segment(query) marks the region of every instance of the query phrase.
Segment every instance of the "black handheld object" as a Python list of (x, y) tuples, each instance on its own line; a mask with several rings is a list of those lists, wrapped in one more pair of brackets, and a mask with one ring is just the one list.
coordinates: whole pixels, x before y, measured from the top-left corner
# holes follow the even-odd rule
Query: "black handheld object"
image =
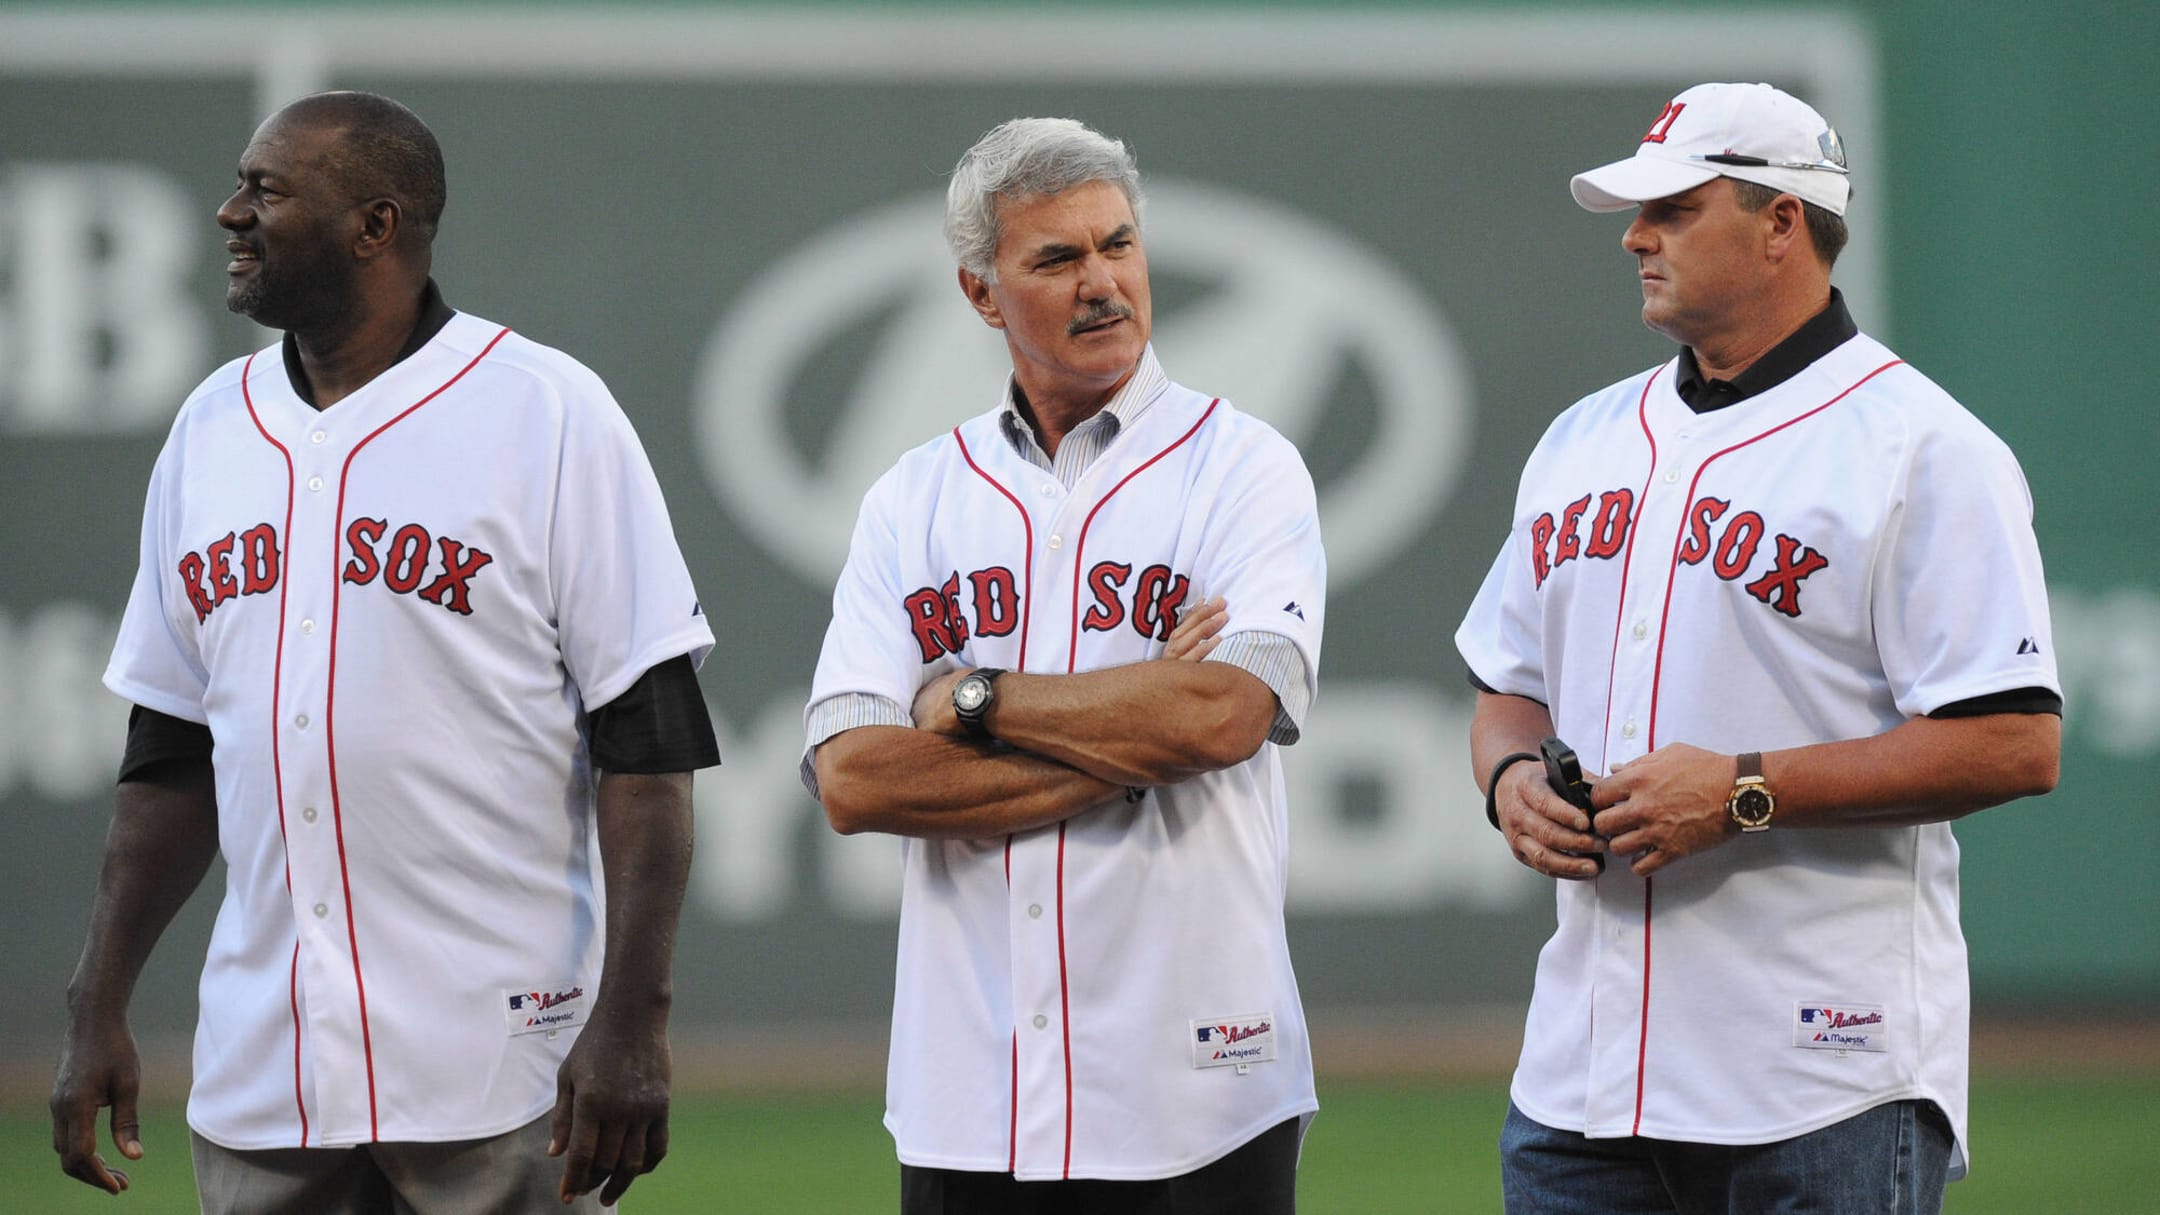
[[(1575, 752), (1558, 737), (1544, 739), (1540, 746), (1549, 787), (1561, 798), (1583, 810), (1591, 817), (1594, 831), (1594, 810), (1590, 785), (1584, 780), (1579, 760)], [(1605, 868), (1605, 854), (1600, 851), (1583, 855), (1595, 861), (1601, 873)]]

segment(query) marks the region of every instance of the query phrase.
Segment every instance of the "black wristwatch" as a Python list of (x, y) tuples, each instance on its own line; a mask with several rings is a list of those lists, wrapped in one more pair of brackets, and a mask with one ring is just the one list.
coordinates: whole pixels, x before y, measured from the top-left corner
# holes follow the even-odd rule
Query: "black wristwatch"
[(1006, 672), (1002, 668), (977, 668), (960, 679), (953, 688), (952, 698), (955, 715), (970, 738), (988, 740), (991, 736), (984, 720), (995, 699), (995, 680)]

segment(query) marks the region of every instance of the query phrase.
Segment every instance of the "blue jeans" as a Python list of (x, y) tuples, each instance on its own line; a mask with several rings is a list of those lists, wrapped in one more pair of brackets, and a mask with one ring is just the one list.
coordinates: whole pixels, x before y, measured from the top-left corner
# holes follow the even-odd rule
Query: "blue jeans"
[(1940, 1215), (1953, 1142), (1947, 1120), (1932, 1101), (1908, 1100), (1882, 1105), (1814, 1132), (1767, 1144), (1715, 1145), (1637, 1138), (1594, 1139), (1538, 1124), (1511, 1105), (1500, 1138), (1505, 1209), (1509, 1215)]

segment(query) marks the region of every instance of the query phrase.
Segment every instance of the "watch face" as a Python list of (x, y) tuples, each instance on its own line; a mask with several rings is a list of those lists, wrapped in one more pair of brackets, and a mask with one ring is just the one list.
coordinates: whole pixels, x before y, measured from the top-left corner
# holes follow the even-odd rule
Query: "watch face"
[(1748, 788), (1736, 793), (1732, 803), (1732, 814), (1743, 823), (1751, 825), (1767, 821), (1772, 812), (1773, 804), (1768, 794), (1760, 788)]
[(980, 707), (987, 701), (990, 691), (990, 686), (987, 680), (971, 675), (960, 682), (955, 688), (954, 697), (956, 707), (962, 710), (973, 710)]

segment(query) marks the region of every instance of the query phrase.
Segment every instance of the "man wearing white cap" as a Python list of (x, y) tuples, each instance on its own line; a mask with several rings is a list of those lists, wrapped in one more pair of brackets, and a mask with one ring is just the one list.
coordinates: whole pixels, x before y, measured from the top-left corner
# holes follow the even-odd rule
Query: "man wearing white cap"
[[(1852, 188), (1838, 136), (1814, 109), (1769, 85), (1715, 83), (1688, 89), (1663, 107), (1632, 157), (1574, 177), (1573, 197), (1590, 211), (1638, 209), (1621, 242), (1638, 263), (1645, 323), (1684, 347), (1672, 360), (1584, 398), (1556, 419), (1526, 463), (1508, 538), (1456, 637), (1479, 691), (1471, 748), (1491, 818), (1520, 862), (1557, 880), (1558, 928), (1542, 953), (1501, 1147), (1509, 1212), (1939, 1212), (1944, 1182), (1965, 1172), (1968, 989), (1951, 819), (2055, 785), (2062, 708), (2029, 493), (2012, 453), (1950, 396), (1857, 327), (1830, 281)], [(1588, 812), (1553, 792), (1540, 744), (1556, 736), (1577, 753), (1593, 785)]]

